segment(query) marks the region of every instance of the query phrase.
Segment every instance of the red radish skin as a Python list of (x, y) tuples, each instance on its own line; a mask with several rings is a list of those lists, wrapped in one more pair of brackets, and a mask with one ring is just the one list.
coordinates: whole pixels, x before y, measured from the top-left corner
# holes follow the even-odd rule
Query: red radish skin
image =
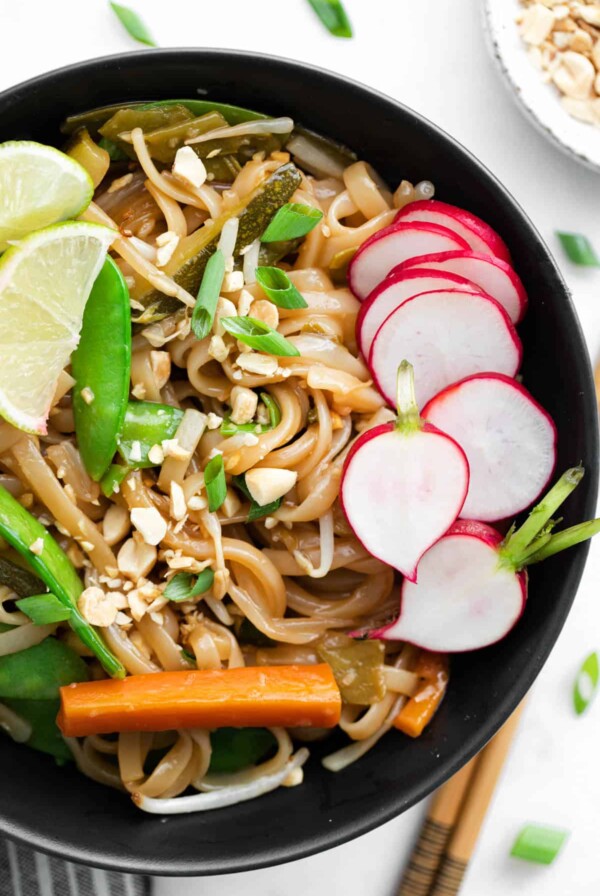
[(469, 491), (461, 513), (464, 517), (491, 522), (514, 516), (531, 505), (547, 487), (555, 469), (557, 434), (555, 424), (549, 415), (533, 398), (527, 390), (513, 379), (500, 374), (482, 373), (464, 379), (439, 393), (423, 408), (423, 417), (457, 440), (467, 455), (470, 469)]
[(523, 319), (528, 303), (527, 294), (520, 279), (510, 264), (499, 258), (472, 252), (452, 251), (427, 255), (407, 260), (393, 269), (389, 276), (415, 268), (427, 268), (456, 274), (466, 278), (476, 284), (484, 292), (500, 303), (506, 310), (513, 323), (518, 323)]
[(373, 342), (368, 363), (376, 385), (389, 404), (394, 406), (396, 362), (398, 358), (409, 357), (414, 366), (416, 398), (419, 406), (424, 406), (431, 398), (451, 384), (476, 373), (488, 371), (502, 373), (510, 377), (516, 374), (521, 363), (522, 351), (521, 342), (505, 310), (494, 300), (487, 296), (459, 290), (441, 290), (420, 295), (406, 301), (389, 316), (379, 329)]
[(354, 295), (362, 301), (386, 276), (393, 268), (402, 262), (419, 255), (457, 250), (469, 250), (469, 245), (464, 239), (448, 228), (434, 224), (416, 223), (394, 223), (372, 235), (358, 250), (350, 263), (348, 270), (348, 283)]
[(370, 633), (370, 637), (386, 640), (402, 640), (426, 649), (441, 652), (464, 652), (489, 646), (506, 636), (522, 615), (527, 597), (527, 572), (499, 567), (499, 548), (503, 537), (488, 525), (473, 521), (459, 521), (420, 559), (418, 585), (405, 579), (401, 588), (400, 614), (397, 620), (389, 625)]
[(394, 310), (406, 301), (416, 295), (431, 291), (458, 288), (464, 291), (481, 292), (479, 288), (464, 277), (449, 273), (421, 268), (412, 268), (408, 270), (391, 274), (373, 290), (366, 300), (361, 304), (356, 324), (357, 340), (364, 357), (368, 358), (371, 346), (379, 327)]
[(495, 256), (509, 263), (511, 260), (508, 248), (502, 239), (490, 226), (477, 216), (461, 208), (434, 199), (432, 200), (421, 200), (410, 203), (400, 210), (394, 219), (394, 223), (416, 222), (435, 223), (453, 230), (466, 241), (471, 249), (476, 252)]
[[(422, 555), (449, 527), (458, 517), (468, 490), (469, 474), (467, 461), (463, 451), (453, 439), (420, 419), (414, 400), (412, 368), (404, 362), (399, 371), (399, 413), (397, 422), (378, 426), (360, 436), (347, 457), (342, 474), (340, 499), (343, 510), (354, 532), (369, 553), (398, 570), (411, 580), (416, 581), (417, 566)], [(405, 400), (403, 373), (408, 368), (411, 376), (409, 398)]]

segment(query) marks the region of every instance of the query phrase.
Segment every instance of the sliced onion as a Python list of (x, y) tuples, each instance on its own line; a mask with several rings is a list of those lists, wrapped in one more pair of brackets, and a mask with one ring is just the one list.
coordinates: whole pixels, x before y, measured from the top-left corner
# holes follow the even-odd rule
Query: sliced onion
[(252, 284), (256, 282), (256, 269), (259, 262), (260, 244), (260, 240), (256, 239), (245, 251), (243, 257), (243, 271), (244, 283), (247, 285)]
[(148, 813), (162, 815), (169, 815), (203, 811), (226, 807), (254, 799), (278, 788), (289, 775), (296, 769), (301, 767), (309, 757), (309, 751), (305, 748), (300, 748), (281, 770), (276, 773), (264, 776), (247, 784), (223, 788), (219, 790), (169, 799), (149, 798), (137, 793), (132, 794), (132, 799), (137, 807)]
[(185, 145), (190, 145), (210, 141), (216, 139), (250, 135), (275, 134), (285, 134), (291, 132), (294, 127), (293, 119), (286, 117), (281, 118), (249, 121), (233, 126), (221, 127), (207, 132), (198, 136), (185, 141)]

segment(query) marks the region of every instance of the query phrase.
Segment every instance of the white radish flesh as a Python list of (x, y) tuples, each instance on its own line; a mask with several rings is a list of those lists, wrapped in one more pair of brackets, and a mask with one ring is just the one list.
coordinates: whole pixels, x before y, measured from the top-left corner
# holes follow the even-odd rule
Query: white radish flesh
[(449, 228), (465, 240), (473, 251), (496, 256), (510, 263), (510, 254), (506, 245), (499, 235), (479, 217), (465, 210), (452, 205), (435, 200), (421, 200), (407, 205), (395, 216), (394, 223), (420, 222), (437, 224)]
[(418, 222), (414, 223), (395, 223), (371, 236), (359, 249), (351, 261), (348, 271), (348, 280), (351, 290), (360, 300), (364, 300), (395, 266), (415, 256), (469, 248), (469, 244), (461, 237), (446, 227)]
[(458, 288), (465, 291), (480, 292), (478, 287), (462, 276), (423, 268), (412, 268), (407, 270), (388, 275), (382, 283), (378, 285), (361, 305), (356, 324), (357, 338), (363, 357), (368, 358), (372, 343), (379, 328), (390, 314), (398, 307), (409, 299), (424, 292)]
[(556, 427), (547, 413), (520, 384), (502, 375), (484, 373), (466, 379), (449, 387), (433, 398), (423, 410), (424, 418), (454, 438), (466, 453), (470, 469), (469, 491), (461, 513), (463, 517), (491, 522), (512, 517), (532, 504), (546, 487), (554, 471), (556, 456)]
[(392, 407), (395, 400), (396, 373), (398, 358), (409, 358), (414, 367), (417, 403), (422, 407), (435, 395), (452, 383), (479, 372), (499, 372), (511, 377), (518, 371), (522, 354), (520, 340), (504, 309), (490, 297), (457, 290), (444, 290), (422, 294), (408, 300), (393, 312), (379, 329), (371, 347), (369, 366), (378, 388)]
[(419, 563), (417, 584), (405, 580), (402, 585), (400, 615), (396, 621), (384, 629), (371, 633), (371, 637), (407, 641), (430, 650), (444, 652), (462, 652), (481, 648), (497, 642), (509, 632), (522, 614), (526, 599), (526, 577), (524, 573), (499, 566), (498, 546), (502, 540), (499, 534), (484, 524), (458, 523), (425, 554)]
[(527, 294), (519, 277), (510, 265), (501, 259), (472, 252), (453, 251), (455, 252), (438, 253), (407, 260), (391, 272), (390, 277), (395, 273), (415, 268), (425, 268), (457, 274), (478, 285), (481, 290), (499, 302), (506, 310), (513, 323), (517, 323), (523, 318), (527, 305)]
[[(366, 432), (358, 439), (348, 457), (343, 471), (340, 498), (346, 516), (356, 535), (370, 553), (414, 580), (420, 557), (455, 521), (462, 507), (468, 488), (468, 466), (464, 453), (453, 439), (421, 420), (415, 407), (412, 389), (412, 367), (402, 364), (399, 376), (399, 417), (396, 423), (384, 424)], [(402, 397), (402, 376), (407, 367), (411, 374), (410, 400), (407, 404)], [(415, 410), (407, 412), (409, 405)]]

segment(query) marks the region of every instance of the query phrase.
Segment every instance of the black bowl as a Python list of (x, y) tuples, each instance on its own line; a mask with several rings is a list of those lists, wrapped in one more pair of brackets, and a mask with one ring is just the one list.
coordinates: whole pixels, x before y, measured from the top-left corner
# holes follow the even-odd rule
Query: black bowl
[[(587, 546), (580, 546), (533, 569), (529, 601), (524, 616), (510, 636), (492, 648), (458, 657), (453, 661), (451, 689), (433, 723), (417, 741), (391, 732), (364, 759), (337, 775), (323, 771), (315, 748), (301, 788), (281, 789), (257, 801), (209, 813), (162, 819), (141, 814), (126, 797), (87, 780), (73, 769), (56, 768), (52, 760), (1, 737), (2, 798), (0, 802), (0, 831), (45, 851), (94, 865), (158, 874), (187, 875), (234, 872), (292, 860), (332, 847), (382, 824), (427, 795), (466, 762), (494, 734), (522, 698), (541, 669), (565, 621), (584, 567)], [(70, 113), (121, 101), (203, 96), (293, 118), (316, 131), (347, 144), (375, 166), (388, 181), (433, 179), (438, 197), (482, 215), (507, 241), (532, 302), (522, 330), (526, 350), (523, 371), (525, 383), (555, 418), (559, 434), (558, 471), (583, 460), (588, 474), (565, 508), (565, 526), (593, 516), (597, 489), (597, 423), (593, 381), (587, 352), (570, 296), (549, 252), (527, 217), (498, 181), (457, 142), (418, 115), (393, 100), (329, 72), (285, 60), (238, 52), (193, 49), (140, 52), (81, 63), (34, 79), (0, 94), (0, 140), (27, 138), (60, 144), (59, 122)]]

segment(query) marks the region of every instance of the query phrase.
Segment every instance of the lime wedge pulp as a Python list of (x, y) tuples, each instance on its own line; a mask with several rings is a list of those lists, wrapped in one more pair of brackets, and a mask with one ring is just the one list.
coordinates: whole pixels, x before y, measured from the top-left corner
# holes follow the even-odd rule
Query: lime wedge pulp
[(20, 239), (33, 231), (67, 219), (76, 218), (89, 204), (93, 195), (93, 183), (87, 171), (76, 161), (55, 148), (29, 141), (10, 141), (0, 144), (0, 250), (6, 248), (10, 241)]
[(5, 252), (0, 262), (0, 414), (13, 425), (27, 432), (45, 434), (47, 418), (59, 374), (66, 365), (78, 342), (85, 305), (95, 280), (104, 262), (108, 248), (116, 234), (109, 228), (96, 224), (80, 222), (67, 222), (54, 225), (33, 233)]

